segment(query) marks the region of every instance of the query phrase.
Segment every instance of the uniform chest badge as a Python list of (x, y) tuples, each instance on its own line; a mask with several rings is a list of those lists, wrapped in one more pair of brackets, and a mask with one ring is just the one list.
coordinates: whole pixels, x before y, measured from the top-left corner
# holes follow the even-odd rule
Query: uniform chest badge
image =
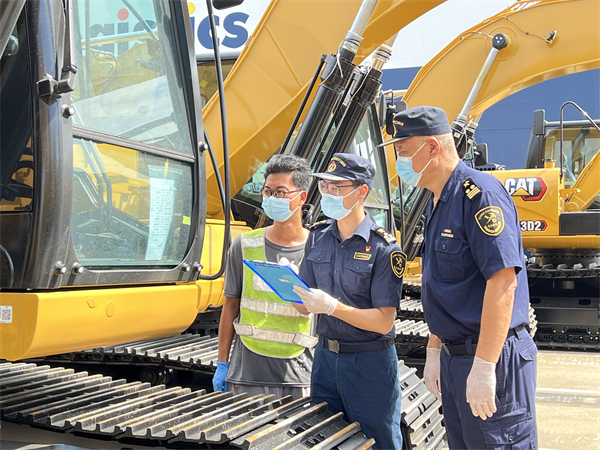
[(481, 230), (487, 235), (492, 236), (498, 236), (503, 231), (505, 223), (502, 210), (496, 206), (489, 206), (482, 209), (475, 214), (476, 221)]
[(405, 271), (407, 257), (403, 252), (399, 251), (393, 251), (391, 254), (391, 267), (394, 273), (398, 278), (402, 278)]
[(365, 253), (359, 252), (355, 252), (354, 257), (354, 259), (361, 260), (370, 260), (372, 256), (372, 254)]

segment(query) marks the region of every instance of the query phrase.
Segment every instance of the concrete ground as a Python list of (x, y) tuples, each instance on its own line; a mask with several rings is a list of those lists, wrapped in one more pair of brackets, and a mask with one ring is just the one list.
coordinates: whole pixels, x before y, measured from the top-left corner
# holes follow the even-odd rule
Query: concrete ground
[(538, 383), (536, 399), (539, 445), (541, 449), (562, 450), (600, 450), (600, 353), (541, 351), (538, 354)]

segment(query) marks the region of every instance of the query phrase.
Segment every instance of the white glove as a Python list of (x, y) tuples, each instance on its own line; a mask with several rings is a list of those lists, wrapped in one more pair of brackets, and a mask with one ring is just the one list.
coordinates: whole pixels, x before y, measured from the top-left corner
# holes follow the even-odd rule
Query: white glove
[(471, 370), (467, 379), (466, 394), (466, 400), (470, 405), (473, 415), (485, 420), (496, 412), (495, 396), (496, 386), (496, 376), (495, 372), (496, 364), (485, 361), (475, 356)]
[(441, 349), (437, 348), (427, 348), (426, 362), (424, 369), (424, 382), (430, 392), (442, 403), (440, 384), (440, 359)]
[(338, 302), (336, 299), (323, 291), (318, 289), (312, 289), (309, 291), (298, 286), (294, 286), (293, 289), (295, 293), (299, 296), (309, 312), (317, 314), (324, 314), (331, 315), (336, 309)]
[(299, 269), (297, 265), (292, 262), (291, 262), (285, 257), (281, 257), (279, 261), (279, 265), (283, 266), (287, 266), (291, 268), (296, 274), (299, 274)]

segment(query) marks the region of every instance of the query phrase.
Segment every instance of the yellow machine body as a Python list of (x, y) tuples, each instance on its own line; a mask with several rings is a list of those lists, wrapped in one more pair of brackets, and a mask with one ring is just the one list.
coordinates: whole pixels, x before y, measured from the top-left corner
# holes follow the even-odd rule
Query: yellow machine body
[(565, 204), (563, 195), (565, 188), (564, 179), (560, 180), (560, 168), (544, 168), (542, 169), (524, 169), (492, 172), (490, 173), (502, 182), (516, 205), (522, 233), (524, 248), (566, 248), (570, 249), (591, 248), (600, 248), (600, 236), (568, 236), (560, 235), (559, 224), (559, 215), (565, 211)]
[(0, 323), (0, 355), (2, 359), (14, 360), (106, 346), (176, 334), (186, 329), (194, 321), (200, 301), (200, 285), (172, 285), (164, 286), (97, 289), (60, 290), (52, 292), (26, 293), (15, 293), (3, 292), (0, 301), (2, 307), (9, 307), (11, 311), (10, 323)]

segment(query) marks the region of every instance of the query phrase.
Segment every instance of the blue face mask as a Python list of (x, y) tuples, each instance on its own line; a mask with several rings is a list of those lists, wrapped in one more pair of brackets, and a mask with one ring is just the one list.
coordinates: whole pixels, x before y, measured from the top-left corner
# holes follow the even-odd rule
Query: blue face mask
[(265, 213), (268, 217), (277, 222), (284, 222), (288, 220), (294, 213), (298, 209), (300, 205), (298, 205), (292, 212), (289, 207), (291, 200), (295, 199), (298, 195), (291, 199), (285, 198), (277, 198), (272, 196), (268, 197), (263, 197), (262, 203), (262, 207)]
[(426, 165), (419, 173), (415, 172), (412, 166), (412, 160), (415, 155), (422, 149), (426, 142), (424, 142), (414, 155), (410, 157), (403, 157), (397, 156), (396, 169), (398, 175), (403, 182), (413, 186), (417, 186), (423, 172), (427, 167), (431, 161), (431, 159)]
[(358, 187), (349, 193), (345, 196), (335, 196), (330, 194), (322, 193), (321, 196), (321, 203), (320, 201), (322, 212), (328, 217), (336, 220), (340, 220), (347, 216), (358, 202), (358, 200), (350, 209), (346, 209), (343, 204), (344, 198), (356, 191)]

